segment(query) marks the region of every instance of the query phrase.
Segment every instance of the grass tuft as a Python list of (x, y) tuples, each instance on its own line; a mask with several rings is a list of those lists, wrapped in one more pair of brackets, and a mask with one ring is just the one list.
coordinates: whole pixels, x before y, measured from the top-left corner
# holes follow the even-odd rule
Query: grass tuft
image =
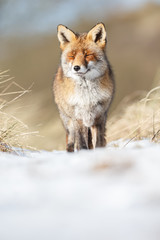
[(25, 94), (30, 92), (31, 86), (26, 90), (14, 81), (13, 78), (8, 75), (8, 70), (6, 71), (0, 72), (0, 120), (1, 118), (0, 125), (0, 151), (5, 152), (13, 152), (15, 153), (17, 148), (23, 149), (23, 148), (27, 146), (28, 148), (27, 140), (28, 142), (28, 136), (29, 136), (34, 133), (29, 132), (29, 129), (27, 125), (10, 113), (11, 112), (17, 107), (17, 100), (18, 100)]
[(160, 85), (160, 70), (159, 70), (155, 80), (157, 86), (152, 89), (148, 92), (141, 92), (135, 93), (125, 98), (113, 114), (109, 121), (107, 126), (108, 130), (107, 137), (108, 142), (122, 138), (122, 139), (131, 141), (134, 140), (138, 140), (146, 138), (149, 138), (151, 141), (160, 142)]

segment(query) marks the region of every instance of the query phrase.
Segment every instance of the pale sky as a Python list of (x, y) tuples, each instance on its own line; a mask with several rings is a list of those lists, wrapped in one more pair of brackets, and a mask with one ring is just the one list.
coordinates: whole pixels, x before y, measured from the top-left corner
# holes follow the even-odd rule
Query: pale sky
[(13, 32), (22, 34), (27, 33), (50, 31), (55, 28), (56, 25), (60, 23), (65, 24), (72, 24), (80, 19), (84, 18), (92, 18), (96, 21), (101, 21), (108, 16), (112, 12), (120, 10), (131, 9), (138, 7), (143, 4), (149, 2), (156, 2), (160, 3), (160, 0), (154, 0), (150, 1), (146, 0), (87, 0), (58, 0), (22, 0), (7, 0), (0, 3), (0, 33), (4, 35), (8, 34), (12, 34)]

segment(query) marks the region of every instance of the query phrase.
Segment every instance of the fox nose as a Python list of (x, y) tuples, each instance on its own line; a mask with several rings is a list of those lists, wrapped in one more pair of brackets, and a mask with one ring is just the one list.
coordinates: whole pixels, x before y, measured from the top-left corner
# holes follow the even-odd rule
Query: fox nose
[(76, 65), (75, 67), (74, 65), (74, 69), (75, 71), (79, 71), (80, 70), (80, 66)]

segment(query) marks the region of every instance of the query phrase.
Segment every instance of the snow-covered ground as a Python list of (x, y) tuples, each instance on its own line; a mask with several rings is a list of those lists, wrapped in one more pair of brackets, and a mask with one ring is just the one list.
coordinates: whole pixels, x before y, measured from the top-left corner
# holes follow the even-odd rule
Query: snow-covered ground
[(94, 151), (83, 151), (72, 154), (58, 151), (48, 152), (27, 152), (22, 156), (0, 153), (0, 240), (160, 240), (160, 145), (144, 140), (137, 142), (131, 142), (126, 145), (122, 142), (113, 143), (103, 149), (97, 149)]

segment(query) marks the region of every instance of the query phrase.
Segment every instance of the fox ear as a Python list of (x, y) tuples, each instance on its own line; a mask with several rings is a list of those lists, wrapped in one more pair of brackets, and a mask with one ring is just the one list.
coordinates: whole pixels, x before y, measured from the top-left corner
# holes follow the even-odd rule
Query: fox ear
[(88, 32), (87, 37), (88, 39), (93, 41), (94, 42), (102, 48), (104, 48), (106, 44), (107, 40), (106, 31), (105, 27), (103, 23), (99, 23)]
[(64, 48), (65, 45), (70, 42), (76, 39), (76, 36), (74, 32), (73, 32), (65, 26), (63, 25), (58, 25), (57, 30), (58, 34), (57, 35), (60, 43), (60, 47), (63, 48)]

